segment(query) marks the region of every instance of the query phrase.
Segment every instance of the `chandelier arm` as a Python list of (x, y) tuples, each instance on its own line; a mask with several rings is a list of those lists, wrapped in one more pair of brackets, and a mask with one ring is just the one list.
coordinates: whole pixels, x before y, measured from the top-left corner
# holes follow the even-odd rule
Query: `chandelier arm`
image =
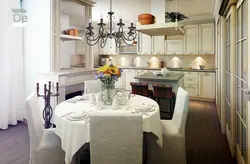
[(105, 37), (101, 38), (101, 45), (100, 43), (102, 49), (103, 48), (106, 46), (106, 45), (108, 37), (104, 38)]
[(116, 47), (119, 48), (120, 48), (121, 43), (120, 42), (118, 37), (115, 38)]
[(129, 41), (127, 40), (123, 37), (122, 38), (123, 42), (128, 45), (131, 46), (133, 45), (133, 41), (132, 43), (127, 42)]
[[(123, 33), (122, 38), (126, 40), (127, 41), (134, 41), (135, 40), (137, 36), (137, 32), (135, 31), (134, 35), (131, 35), (127, 36), (124, 34)], [(131, 39), (129, 38), (132, 37)]]
[[(98, 35), (98, 38), (94, 41), (92, 41), (87, 39), (87, 44), (91, 46), (93, 46), (97, 44), (99, 42), (100, 38)], [(95, 43), (92, 43), (93, 42)]]
[[(100, 37), (100, 35), (93, 36), (85, 34), (87, 40), (90, 41), (95, 41), (99, 39)], [(94, 39), (89, 38), (92, 37)], [(96, 38), (95, 39), (95, 37), (96, 37)]]

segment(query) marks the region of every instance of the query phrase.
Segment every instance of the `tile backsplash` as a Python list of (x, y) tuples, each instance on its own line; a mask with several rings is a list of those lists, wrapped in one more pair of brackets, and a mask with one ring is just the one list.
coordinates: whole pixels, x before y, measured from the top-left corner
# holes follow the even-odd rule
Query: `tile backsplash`
[(169, 56), (159, 56), (149, 55), (145, 56), (141, 55), (140, 56), (124, 55), (121, 55), (117, 56), (112, 56), (113, 62), (113, 64), (123, 66), (129, 66), (133, 63), (134, 66), (139, 67), (148, 67), (149, 63), (152, 67), (156, 67), (160, 66), (159, 62), (163, 61), (165, 67), (183, 68), (187, 68), (191, 67), (195, 69), (199, 69), (199, 65), (206, 65), (205, 69), (214, 69), (215, 67), (215, 57), (212, 55), (200, 55), (202, 56), (196, 55), (189, 55)]

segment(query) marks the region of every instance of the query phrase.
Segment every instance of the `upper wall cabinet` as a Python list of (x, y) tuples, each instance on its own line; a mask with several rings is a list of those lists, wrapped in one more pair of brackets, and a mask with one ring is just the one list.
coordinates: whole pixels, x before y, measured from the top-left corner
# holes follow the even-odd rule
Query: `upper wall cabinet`
[(184, 27), (185, 32), (184, 41), (184, 53), (189, 54), (198, 54), (198, 38), (199, 40), (198, 34), (199, 26), (197, 25), (188, 25)]
[(138, 32), (138, 36), (137, 34), (138, 39), (138, 43), (137, 46), (138, 44), (137, 50), (138, 48), (138, 54), (151, 54), (152, 52), (152, 41), (151, 43), (152, 39), (151, 36)]
[(164, 46), (165, 40), (165, 36), (153, 36), (152, 39), (152, 47), (153, 51), (152, 49), (153, 54), (164, 54), (165, 52), (165, 44)]
[(203, 24), (199, 25), (199, 53), (202, 54), (214, 54), (214, 24), (212, 23), (208, 24)]
[(166, 40), (165, 43), (165, 50), (166, 54), (182, 54), (183, 52), (183, 47), (182, 40)]

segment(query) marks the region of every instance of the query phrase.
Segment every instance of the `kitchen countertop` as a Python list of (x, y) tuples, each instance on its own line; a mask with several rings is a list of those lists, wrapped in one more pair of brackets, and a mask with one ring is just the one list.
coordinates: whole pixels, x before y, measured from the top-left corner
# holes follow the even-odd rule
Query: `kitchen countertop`
[(154, 76), (152, 72), (148, 72), (150, 73), (147, 73), (133, 77), (136, 79), (141, 80), (152, 81), (156, 81), (165, 82), (163, 81), (170, 82), (178, 82), (184, 75), (184, 73), (177, 73), (171, 72), (166, 76)]
[[(174, 68), (176, 69), (168, 69), (171, 71), (176, 71), (191, 72), (209, 72), (214, 73), (217, 71), (214, 69), (207, 69), (201, 70), (197, 69), (183, 68), (178, 69)], [(140, 67), (124, 66), (117, 66), (122, 69), (127, 69), (142, 70), (153, 70), (158, 71), (162, 69), (163, 68), (156, 68), (144, 67)], [(95, 67), (98, 68), (100, 67)]]
[[(210, 72), (214, 73), (216, 72), (215, 69), (206, 69), (202, 70), (196, 69), (183, 68), (181, 69), (169, 69), (169, 71), (176, 71), (191, 72)], [(160, 70), (163, 68), (157, 68), (141, 67), (118, 67), (124, 69), (128, 69), (143, 70), (157, 70), (155, 71)]]

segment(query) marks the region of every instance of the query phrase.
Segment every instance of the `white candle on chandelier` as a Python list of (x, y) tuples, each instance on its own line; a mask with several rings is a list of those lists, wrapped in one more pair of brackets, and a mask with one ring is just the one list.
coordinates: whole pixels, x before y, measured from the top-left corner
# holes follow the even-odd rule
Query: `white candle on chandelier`
[(100, 18), (100, 22), (103, 23), (103, 13), (101, 13)]
[(119, 19), (122, 19), (123, 17), (122, 12), (120, 12)]

